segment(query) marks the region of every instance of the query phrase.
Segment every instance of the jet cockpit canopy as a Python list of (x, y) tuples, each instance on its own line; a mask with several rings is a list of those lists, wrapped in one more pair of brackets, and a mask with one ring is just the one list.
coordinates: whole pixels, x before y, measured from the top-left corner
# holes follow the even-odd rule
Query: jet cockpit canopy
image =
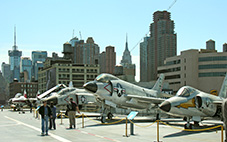
[(118, 78), (110, 74), (107, 74), (103, 73), (105, 74), (100, 74), (100, 75), (96, 77), (95, 81), (99, 82), (108, 83), (110, 79), (111, 80), (118, 80)]
[(18, 98), (23, 95), (21, 93), (17, 93), (15, 96), (15, 98)]
[(176, 96), (183, 97), (188, 97), (196, 91), (194, 88), (186, 86), (185, 86), (181, 88), (180, 88), (178, 92), (177, 91)]

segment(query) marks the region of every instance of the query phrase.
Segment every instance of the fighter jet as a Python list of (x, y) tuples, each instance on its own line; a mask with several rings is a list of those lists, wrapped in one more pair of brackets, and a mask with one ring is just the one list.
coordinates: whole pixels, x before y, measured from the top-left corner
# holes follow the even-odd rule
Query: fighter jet
[(69, 87), (64, 88), (62, 89), (58, 92), (52, 93), (51, 96), (42, 99), (47, 101), (47, 103), (53, 102), (56, 106), (58, 111), (63, 110), (65, 110), (70, 98), (74, 98), (72, 99), (78, 104), (79, 108), (79, 109), (83, 109), (87, 107), (96, 107), (97, 103), (96, 99), (92, 93), (88, 93), (85, 89), (74, 88), (72, 82), (70, 82)]
[[(154, 107), (158, 107), (156, 106), (165, 100), (166, 99), (160, 98), (162, 97), (162, 93), (161, 92), (164, 78), (164, 74), (161, 74), (159, 78), (153, 88), (151, 89), (144, 88), (130, 83), (122, 80), (112, 75), (104, 73), (105, 74), (100, 74), (94, 81), (84, 84), (83, 87), (88, 91), (92, 93), (101, 100), (102, 104), (102, 107), (101, 122), (105, 123), (106, 117), (110, 118), (113, 116), (111, 108), (112, 107), (115, 108), (119, 107), (120, 108), (130, 108), (133, 110), (150, 109)], [(106, 107), (108, 106), (112, 106), (110, 107)]]
[[(202, 118), (208, 117), (212, 117), (212, 119), (217, 118), (221, 119), (222, 115), (221, 112), (222, 112), (221, 108), (222, 101), (223, 103), (224, 98), (226, 98), (227, 84), (227, 75), (226, 73), (220, 92), (218, 96), (203, 92), (199, 90), (189, 86), (184, 86), (178, 90), (178, 91), (175, 96), (166, 100), (160, 105), (160, 109), (171, 115), (184, 117), (184, 120), (188, 122), (185, 125), (185, 129), (190, 129), (194, 127), (194, 126), (198, 126), (200, 121), (202, 120)], [(194, 125), (190, 124), (190, 120), (194, 121)]]
[(18, 111), (21, 110), (22, 107), (26, 105), (27, 105), (28, 101), (26, 93), (26, 91), (24, 91), (24, 95), (20, 94), (22, 93), (17, 93), (14, 98), (12, 98), (8, 101), (11, 105), (11, 106), (15, 111), (18, 110)]
[(16, 111), (16, 110), (20, 111), (21, 109), (24, 114), (24, 112), (22, 108), (26, 106), (32, 107), (30, 106), (34, 105), (33, 106), (36, 104), (40, 104), (40, 101), (47, 96), (52, 92), (56, 90), (57, 89), (64, 87), (67, 87), (63, 84), (59, 84), (57, 85), (41, 94), (40, 94), (39, 90), (36, 96), (36, 98), (29, 98), (28, 99), (27, 94), (25, 89), (23, 95), (21, 93), (17, 93), (14, 98), (9, 99), (8, 103), (9, 103), (12, 108)]

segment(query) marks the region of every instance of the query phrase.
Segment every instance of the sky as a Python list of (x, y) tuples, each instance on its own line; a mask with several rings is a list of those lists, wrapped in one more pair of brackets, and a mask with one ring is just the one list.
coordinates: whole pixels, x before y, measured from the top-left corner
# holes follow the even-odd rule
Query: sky
[[(138, 0), (53, 0), (0, 0), (0, 63), (4, 62), (9, 64), (8, 50), (11, 50), (14, 43), (14, 26), (16, 26), (16, 33), (18, 50), (22, 51), (22, 57), (31, 57), (31, 51), (41, 50), (42, 51), (48, 51), (48, 56), (55, 52), (62, 56), (63, 44), (71, 39), (73, 35), (86, 41), (87, 37), (93, 37), (95, 43), (99, 45), (100, 49), (100, 53), (106, 49), (104, 48), (110, 45), (115, 47), (117, 58), (117, 64), (119, 64), (125, 48), (126, 34), (128, 35), (128, 44), (132, 57), (132, 62), (136, 64), (136, 80), (139, 81), (139, 44), (146, 35), (149, 35), (149, 27), (153, 20), (153, 12), (167, 10), (171, 13), (171, 18), (175, 24), (175, 32), (177, 35), (177, 54), (179, 55), (181, 51), (192, 49), (197, 49), (206, 48), (206, 42), (210, 39), (214, 40), (218, 52), (222, 52), (223, 43), (227, 43), (227, 13), (226, 9), (227, 1), (225, 0)], [(170, 10), (169, 8), (174, 3)]]

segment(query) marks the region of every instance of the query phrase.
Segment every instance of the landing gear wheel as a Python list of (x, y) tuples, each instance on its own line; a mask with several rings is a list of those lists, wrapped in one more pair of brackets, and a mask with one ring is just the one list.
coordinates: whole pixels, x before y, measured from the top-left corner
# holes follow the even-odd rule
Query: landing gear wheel
[(111, 120), (113, 116), (113, 114), (109, 112), (107, 115), (108, 119), (110, 119)]
[(199, 127), (199, 122), (195, 121), (194, 120), (194, 125), (195, 127)]
[(185, 129), (192, 129), (192, 124), (190, 123), (188, 124), (187, 122), (184, 126)]
[(102, 116), (101, 117), (101, 122), (104, 123), (106, 122), (106, 117)]

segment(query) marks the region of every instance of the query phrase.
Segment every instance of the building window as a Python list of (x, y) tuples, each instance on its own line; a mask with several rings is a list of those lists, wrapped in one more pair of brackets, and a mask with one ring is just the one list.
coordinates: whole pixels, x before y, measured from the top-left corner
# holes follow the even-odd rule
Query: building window
[(227, 61), (227, 56), (214, 56), (212, 57), (201, 57), (199, 58), (199, 62), (210, 61)]
[(227, 64), (210, 64), (206, 65), (199, 65), (199, 69), (226, 69), (227, 68)]
[(177, 79), (181, 78), (180, 75), (173, 75), (169, 76), (167, 76), (166, 75), (165, 80), (173, 79)]
[(182, 69), (179, 67), (175, 67), (177, 68), (172, 68), (160, 70), (158, 70), (159, 75), (160, 73), (164, 73), (173, 72), (180, 71)]
[(216, 77), (225, 76), (226, 72), (209, 72), (205, 73), (199, 73), (199, 77)]

